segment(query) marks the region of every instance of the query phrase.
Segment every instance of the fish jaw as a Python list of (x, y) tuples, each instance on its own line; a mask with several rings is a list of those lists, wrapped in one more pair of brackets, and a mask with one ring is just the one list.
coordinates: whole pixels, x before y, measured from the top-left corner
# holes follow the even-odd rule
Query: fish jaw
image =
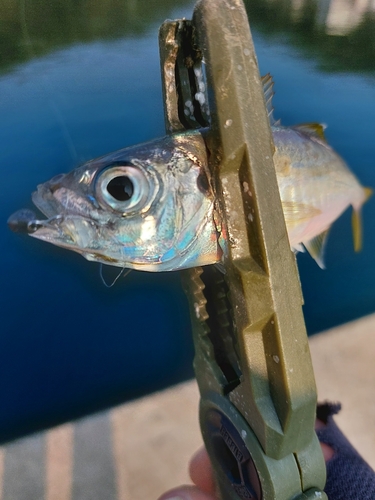
[(29, 235), (35, 238), (78, 253), (90, 260), (98, 260), (118, 265), (118, 260), (121, 256), (118, 251), (114, 252), (114, 246), (109, 253), (103, 246), (100, 236), (104, 230), (108, 237), (110, 232), (110, 221), (98, 208), (96, 203), (88, 193), (80, 192), (78, 193), (74, 186), (74, 179), (77, 175), (77, 170), (69, 174), (62, 174), (45, 183), (38, 186), (37, 191), (32, 194), (32, 202), (48, 219), (35, 218), (28, 220), (27, 231)]
[(30, 220), (28, 224), (28, 231), (30, 236), (66, 249), (72, 250), (85, 256), (87, 252), (95, 253), (93, 242), (97, 233), (94, 223), (90, 219), (86, 219), (82, 217), (64, 216), (58, 215), (45, 220), (39, 219)]
[[(221, 260), (223, 250), (219, 244), (219, 237), (215, 221), (214, 197), (208, 179), (206, 150), (202, 136), (197, 132), (168, 137), (119, 151), (87, 163), (67, 174), (62, 174), (39, 186), (32, 197), (34, 203), (48, 219), (37, 218), (29, 212), (19, 224), (33, 237), (79, 253), (89, 260), (121, 267), (149, 271), (167, 271), (215, 263)], [(117, 179), (125, 176), (124, 171), (128, 177), (133, 174), (131, 192), (136, 194), (134, 204), (131, 200), (114, 199), (111, 193), (118, 192)], [(12, 218), (13, 227), (17, 227), (17, 213)], [(115, 178), (114, 192), (109, 188)]]

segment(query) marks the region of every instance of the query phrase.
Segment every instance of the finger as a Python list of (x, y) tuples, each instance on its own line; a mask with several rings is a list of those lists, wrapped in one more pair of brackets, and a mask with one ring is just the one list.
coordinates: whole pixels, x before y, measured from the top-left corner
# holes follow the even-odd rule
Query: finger
[(189, 466), (189, 470), (190, 476), (193, 482), (204, 492), (213, 495), (215, 490), (212, 469), (211, 463), (208, 455), (206, 449), (202, 446), (195, 454), (192, 458)]
[(209, 494), (202, 491), (196, 486), (183, 486), (176, 488), (165, 493), (158, 500), (216, 500), (218, 499)]

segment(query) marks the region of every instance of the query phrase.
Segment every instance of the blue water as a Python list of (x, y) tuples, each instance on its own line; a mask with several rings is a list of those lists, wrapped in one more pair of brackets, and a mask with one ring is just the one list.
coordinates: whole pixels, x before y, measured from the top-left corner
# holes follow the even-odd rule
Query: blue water
[[(163, 135), (164, 128), (157, 40), (158, 23), (153, 23), (142, 34), (120, 39), (74, 44), (12, 67), (0, 75), (0, 164), (2, 168), (0, 242), (2, 253), (2, 282), (0, 354), (0, 441), (126, 400), (190, 377), (193, 352), (186, 301), (176, 272), (161, 275), (133, 272), (109, 290), (101, 284), (98, 266), (76, 255), (24, 236), (12, 234), (6, 227), (6, 217), (21, 207), (31, 206), (30, 195), (36, 185), (89, 159), (126, 146)], [(284, 124), (317, 121), (329, 124), (326, 134), (329, 141), (347, 161), (364, 185), (375, 187), (375, 78), (373, 74), (322, 71), (317, 62), (292, 45), (283, 36), (267, 37), (254, 30), (253, 34), (262, 73), (272, 72), (276, 83), (275, 114)], [(375, 198), (364, 207), (364, 249), (359, 255), (353, 252), (349, 211), (334, 225), (327, 247), (326, 260), (327, 270), (322, 271), (308, 255), (299, 255), (298, 260), (305, 302), (304, 311), (309, 334), (375, 312)], [(186, 7), (169, 13), (167, 17), (190, 16), (192, 2), (187, 2)]]

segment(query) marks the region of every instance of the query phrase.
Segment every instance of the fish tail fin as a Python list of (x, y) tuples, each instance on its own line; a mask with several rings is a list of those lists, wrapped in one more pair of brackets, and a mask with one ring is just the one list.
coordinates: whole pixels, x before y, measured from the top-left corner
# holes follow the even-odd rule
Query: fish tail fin
[(361, 209), (359, 208), (355, 208), (357, 209), (353, 209), (352, 216), (352, 221), (353, 241), (355, 253), (361, 251), (362, 247), (362, 232), (361, 213)]
[(365, 203), (373, 194), (373, 189), (368, 187), (364, 187), (365, 197)]
[[(363, 243), (362, 225), (361, 216), (361, 207), (353, 207), (352, 220), (353, 242), (354, 246), (354, 250), (357, 252), (361, 251)], [(362, 189), (364, 189), (365, 197), (363, 203), (365, 203), (372, 195), (374, 191), (370, 188), (366, 187)]]

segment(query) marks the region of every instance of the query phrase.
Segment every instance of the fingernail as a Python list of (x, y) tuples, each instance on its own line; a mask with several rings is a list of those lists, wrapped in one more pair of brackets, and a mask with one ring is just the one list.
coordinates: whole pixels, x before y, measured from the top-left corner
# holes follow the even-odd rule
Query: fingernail
[(183, 496), (185, 497), (179, 496), (174, 496), (172, 497), (164, 497), (160, 500), (190, 500), (190, 495), (189, 497)]
[(182, 487), (176, 488), (165, 493), (158, 500), (191, 500), (194, 498), (201, 498), (200, 494), (197, 495), (197, 488), (191, 485), (187, 486), (187, 485)]

